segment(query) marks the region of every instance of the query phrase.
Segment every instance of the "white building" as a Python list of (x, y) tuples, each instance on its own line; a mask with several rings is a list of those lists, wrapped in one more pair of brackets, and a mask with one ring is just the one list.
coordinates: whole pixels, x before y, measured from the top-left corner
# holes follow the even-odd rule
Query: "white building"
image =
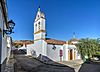
[(8, 26), (7, 23), (7, 16), (6, 18), (7, 14), (6, 4), (4, 4), (5, 2), (6, 1), (2, 0), (0, 2), (0, 68), (1, 72), (3, 72), (4, 69), (6, 64), (7, 56), (7, 38), (6, 40), (7, 36), (8, 35), (4, 34), (4, 30), (6, 30)]
[[(6, 63), (9, 59), (11, 48), (11, 37), (8, 37), (6, 33), (5, 34), (4, 30), (7, 30), (9, 26), (8, 25), (8, 21), (7, 8), (6, 4), (7, 6), (6, 1), (6, 0), (0, 0), (0, 72), (4, 72), (4, 71), (6, 64)], [(9, 48), (9, 49), (8, 50), (8, 48)]]
[(80, 53), (79, 55), (76, 47), (75, 44), (79, 42), (78, 41), (76, 38), (73, 38), (69, 41), (64, 41), (48, 38), (46, 38), (46, 23), (45, 16), (43, 12), (42, 13), (39, 7), (38, 10), (34, 23), (34, 44), (27, 45), (27, 55), (34, 55), (39, 56), (39, 54), (41, 54), (47, 56), (51, 59), (55, 61), (66, 61), (71, 60), (80, 59)]

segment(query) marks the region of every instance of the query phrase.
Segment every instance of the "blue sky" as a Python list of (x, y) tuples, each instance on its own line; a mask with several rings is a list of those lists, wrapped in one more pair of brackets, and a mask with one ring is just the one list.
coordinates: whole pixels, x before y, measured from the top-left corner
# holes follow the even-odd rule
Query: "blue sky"
[(16, 24), (14, 31), (15, 32), (12, 36), (14, 40), (33, 40), (33, 24), (37, 10), (39, 6), (41, 7), (41, 11), (43, 11), (45, 13), (46, 17), (46, 21), (47, 37), (62, 40), (68, 40), (72, 38), (73, 32), (75, 32), (78, 39), (83, 38), (87, 38), (87, 37), (91, 38), (95, 38), (100, 37), (100, 30), (99, 32), (100, 24), (100, 1), (98, 0), (8, 0), (8, 11), (9, 19), (13, 19)]

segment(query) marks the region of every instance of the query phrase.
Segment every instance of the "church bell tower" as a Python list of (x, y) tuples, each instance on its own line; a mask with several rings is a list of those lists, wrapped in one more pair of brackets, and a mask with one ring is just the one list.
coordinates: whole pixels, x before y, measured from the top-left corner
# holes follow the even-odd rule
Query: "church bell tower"
[(45, 16), (43, 12), (42, 13), (39, 6), (38, 11), (36, 15), (36, 17), (34, 21), (34, 50), (36, 51), (36, 55), (39, 56), (39, 54), (46, 55), (46, 48), (47, 50), (46, 46), (47, 48), (47, 43), (45, 42), (46, 34), (45, 21)]
[(45, 16), (43, 12), (42, 13), (39, 6), (38, 10), (34, 23), (34, 41), (41, 40), (45, 40), (46, 31), (45, 28)]

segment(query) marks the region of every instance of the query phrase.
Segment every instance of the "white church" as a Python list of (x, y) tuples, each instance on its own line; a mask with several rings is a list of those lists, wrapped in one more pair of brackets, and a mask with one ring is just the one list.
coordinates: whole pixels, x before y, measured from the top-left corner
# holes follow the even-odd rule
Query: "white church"
[(33, 56), (37, 57), (41, 54), (50, 58), (51, 60), (56, 61), (67, 61), (72, 60), (81, 59), (81, 57), (77, 50), (76, 46), (75, 45), (77, 42), (78, 44), (78, 38), (77, 40), (74, 36), (71, 40), (67, 41), (63, 41), (50, 38), (46, 38), (46, 23), (45, 16), (43, 12), (42, 13), (39, 6), (38, 11), (36, 17), (34, 21), (34, 44), (28, 44), (27, 47), (27, 55), (35, 55)]

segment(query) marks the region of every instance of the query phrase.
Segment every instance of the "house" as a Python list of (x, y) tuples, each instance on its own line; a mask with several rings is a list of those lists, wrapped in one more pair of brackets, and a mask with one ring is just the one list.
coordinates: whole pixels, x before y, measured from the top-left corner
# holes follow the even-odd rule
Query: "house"
[(46, 56), (55, 61), (63, 61), (74, 60), (79, 59), (81, 58), (79, 53), (78, 52), (77, 47), (74, 45), (78, 43), (78, 39), (74, 37), (70, 40), (68, 41), (57, 40), (55, 39), (50, 38), (46, 38), (46, 21), (45, 17), (46, 18), (44, 13), (42, 12), (41, 11), (39, 6), (38, 11), (36, 17), (34, 21), (34, 44), (31, 44), (27, 45), (27, 55), (33, 55), (34, 57), (34, 54), (36, 58), (37, 57), (41, 54)]
[[(6, 63), (9, 59), (11, 48), (11, 37), (10, 37), (4, 32), (9, 28), (8, 21), (7, 8), (6, 0), (0, 0), (0, 68), (1, 72), (5, 72), (4, 71), (6, 64)], [(9, 49), (8, 50), (8, 48), (9, 48)]]

